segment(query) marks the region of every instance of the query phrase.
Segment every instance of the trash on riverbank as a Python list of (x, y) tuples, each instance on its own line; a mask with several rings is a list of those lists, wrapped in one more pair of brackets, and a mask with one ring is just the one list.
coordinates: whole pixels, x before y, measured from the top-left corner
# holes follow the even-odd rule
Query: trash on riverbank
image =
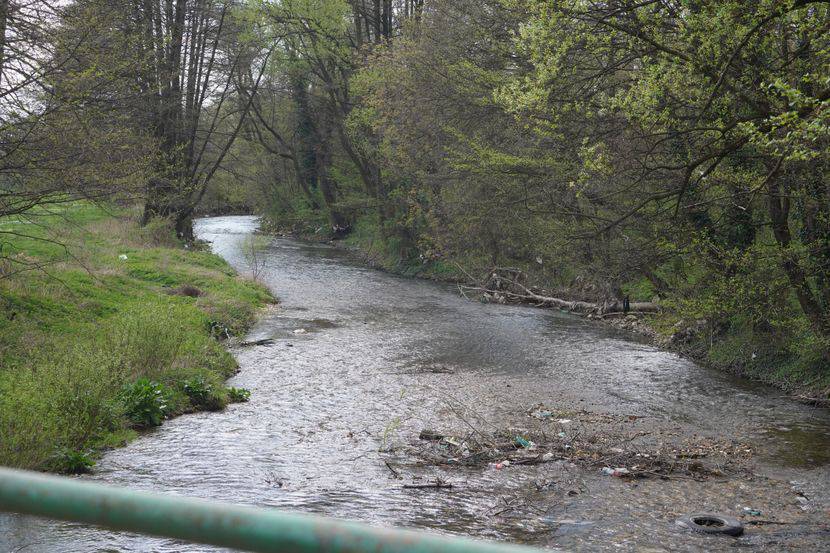
[[(535, 429), (520, 428), (486, 431), (476, 428), (467, 419), (466, 426), (470, 429), (465, 435), (435, 430), (423, 430), (407, 452), (420, 466), (494, 467), (497, 471), (512, 467), (564, 461), (619, 478), (685, 478), (697, 480), (737, 473), (745, 469), (751, 450), (746, 444), (729, 441), (718, 441), (700, 436), (684, 437), (653, 430), (641, 430), (634, 424), (639, 417), (627, 415), (615, 415), (583, 411), (568, 413), (567, 426), (560, 422), (559, 414), (550, 409), (535, 408), (528, 414), (540, 421)], [(550, 417), (536, 413), (552, 413)]]
[(444, 435), (438, 432), (432, 430), (424, 429), (419, 433), (419, 439), (423, 440), (432, 441), (440, 440), (444, 438)]
[(524, 448), (531, 449), (536, 445), (533, 442), (528, 440), (520, 435), (517, 435), (514, 440), (517, 445)]
[(712, 513), (699, 513), (682, 517), (677, 520), (677, 524), (685, 527), (693, 531), (708, 534), (719, 534), (737, 537), (744, 533), (743, 524), (738, 520), (732, 517), (724, 515)]
[(404, 489), (413, 489), (420, 490), (429, 489), (438, 490), (447, 489), (451, 489), (455, 486), (451, 483), (446, 482), (439, 478), (437, 478), (434, 482), (413, 484), (405, 484), (401, 487)]

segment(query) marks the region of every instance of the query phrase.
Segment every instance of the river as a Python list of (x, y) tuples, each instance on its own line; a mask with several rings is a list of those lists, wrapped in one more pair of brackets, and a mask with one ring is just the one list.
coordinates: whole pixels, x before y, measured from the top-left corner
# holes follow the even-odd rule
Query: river
[[(252, 390), (251, 400), (218, 413), (186, 414), (142, 435), (126, 447), (106, 453), (88, 478), (121, 486), (306, 512), (367, 522), (579, 551), (730, 551), (741, 545), (757, 551), (830, 550), (830, 414), (790, 401), (774, 390), (699, 366), (672, 353), (663, 352), (627, 334), (581, 318), (551, 310), (485, 304), (461, 298), (454, 286), (399, 277), (367, 268), (342, 249), (278, 238), (260, 255), (264, 267), (259, 277), (281, 302), (256, 324), (250, 338), (275, 338), (273, 345), (235, 349), (241, 371), (229, 383)], [(722, 478), (621, 479), (566, 461), (506, 468), (435, 466), (416, 462), (404, 452), (416, 444), (422, 428), (461, 432), (466, 426), (518, 427), (542, 424), (526, 414), (540, 403), (560, 411), (632, 419), (631, 433), (654, 445), (675, 439), (727, 440), (752, 445), (745, 471)], [(164, 552), (216, 551), (206, 547), (24, 517), (0, 517), (0, 551), (32, 552), (119, 551)], [(196, 234), (241, 272), (249, 270), (242, 246), (258, 224), (253, 217), (217, 217), (196, 221)], [(678, 515), (702, 510), (741, 515), (745, 506), (762, 512), (754, 518), (788, 523), (750, 525), (738, 539), (694, 534), (674, 523)], [(451, 489), (403, 489), (403, 483), (432, 482), (437, 478), (454, 485)]]

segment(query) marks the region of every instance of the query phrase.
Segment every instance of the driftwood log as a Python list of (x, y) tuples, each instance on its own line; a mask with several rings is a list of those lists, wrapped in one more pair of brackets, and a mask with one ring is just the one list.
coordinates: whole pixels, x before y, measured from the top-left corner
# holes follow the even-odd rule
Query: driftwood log
[(466, 286), (461, 288), (468, 290), (473, 290), (488, 294), (500, 295), (510, 300), (530, 303), (542, 307), (554, 307), (576, 313), (604, 315), (631, 313), (653, 313), (661, 311), (659, 304), (652, 302), (630, 302), (626, 313), (623, 301), (615, 301), (599, 303), (575, 300), (568, 300), (540, 294), (534, 291), (526, 285), (526, 276), (521, 270), (510, 268), (499, 268), (492, 271), (489, 277), (483, 284), (476, 286)]

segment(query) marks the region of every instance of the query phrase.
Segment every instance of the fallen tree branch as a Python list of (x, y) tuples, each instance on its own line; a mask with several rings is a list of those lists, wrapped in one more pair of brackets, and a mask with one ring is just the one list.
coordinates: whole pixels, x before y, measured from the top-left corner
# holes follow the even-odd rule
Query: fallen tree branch
[(386, 466), (392, 473), (396, 479), (400, 479), (401, 477), (400, 472), (393, 467), (389, 462), (385, 460), (384, 463)]
[(239, 344), (241, 347), (245, 347), (265, 345), (272, 345), (274, 342), (274, 340), (270, 338), (265, 338), (267, 339), (262, 339), (250, 341), (244, 341)]
[(407, 484), (403, 485), (403, 489), (449, 489), (453, 488), (453, 484), (446, 483), (438, 481), (440, 482), (425, 484)]
[[(510, 274), (516, 274), (518, 278), (510, 278), (494, 272), (487, 285), (471, 286), (462, 287), (467, 290), (474, 290), (489, 294), (499, 294), (507, 298), (535, 304), (539, 306), (554, 307), (572, 312), (585, 314), (594, 313), (602, 315), (606, 313), (653, 313), (658, 312), (662, 309), (658, 304), (651, 302), (633, 302), (628, 305), (628, 309), (626, 312), (624, 302), (616, 301), (609, 303), (598, 303), (574, 300), (567, 300), (550, 296), (540, 295), (518, 281), (522, 273), (515, 269), (509, 269)], [(519, 292), (512, 291), (501, 287), (502, 283), (506, 283), (511, 287), (515, 287)], [(498, 284), (500, 288), (493, 288), (488, 285), (492, 282)]]

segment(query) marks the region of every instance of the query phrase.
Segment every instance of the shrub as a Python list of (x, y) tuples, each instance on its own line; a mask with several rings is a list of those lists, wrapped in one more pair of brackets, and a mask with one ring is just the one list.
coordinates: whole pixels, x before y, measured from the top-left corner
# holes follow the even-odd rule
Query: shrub
[(120, 377), (99, 353), (76, 346), (63, 351), (63, 356), (46, 356), (30, 359), (30, 365), (6, 376), (0, 395), (0, 464), (11, 466), (39, 469), (62, 469), (73, 464), (55, 455), (55, 451), (70, 450), (83, 451), (89, 443), (105, 433), (123, 428), (123, 415), (116, 399), (120, 385)]
[(154, 217), (143, 226), (140, 231), (142, 237), (150, 246), (158, 246), (174, 248), (180, 246), (179, 240), (177, 239), (173, 221), (169, 218), (158, 217)]
[(251, 394), (249, 390), (243, 388), (229, 387), (228, 390), (228, 396), (229, 402), (234, 403), (240, 403), (249, 401)]
[(125, 385), (119, 397), (123, 403), (126, 415), (132, 424), (138, 427), (147, 427), (160, 425), (166, 415), (168, 407), (166, 394), (164, 388), (159, 384), (146, 378), (141, 378), (133, 383)]
[(190, 401), (192, 406), (199, 410), (207, 410), (211, 411), (223, 409), (227, 403), (227, 398), (219, 386), (217, 386), (210, 382), (202, 375), (197, 375), (185, 381), (183, 385), (183, 389)]
[(169, 369), (179, 357), (188, 335), (188, 330), (183, 327), (185, 313), (178, 312), (174, 306), (148, 304), (138, 308), (131, 309), (112, 320), (104, 339), (98, 347), (109, 352), (113, 363), (117, 364), (119, 369), (133, 376), (145, 376), (156, 378)]
[(95, 463), (91, 456), (91, 453), (67, 448), (60, 448), (55, 455), (53, 464), (50, 468), (55, 471), (71, 474), (84, 474), (90, 472)]
[(251, 302), (222, 298), (201, 298), (198, 305), (208, 316), (208, 332), (216, 339), (223, 340), (233, 336), (243, 334), (245, 330), (251, 326), (256, 316), (256, 309)]

